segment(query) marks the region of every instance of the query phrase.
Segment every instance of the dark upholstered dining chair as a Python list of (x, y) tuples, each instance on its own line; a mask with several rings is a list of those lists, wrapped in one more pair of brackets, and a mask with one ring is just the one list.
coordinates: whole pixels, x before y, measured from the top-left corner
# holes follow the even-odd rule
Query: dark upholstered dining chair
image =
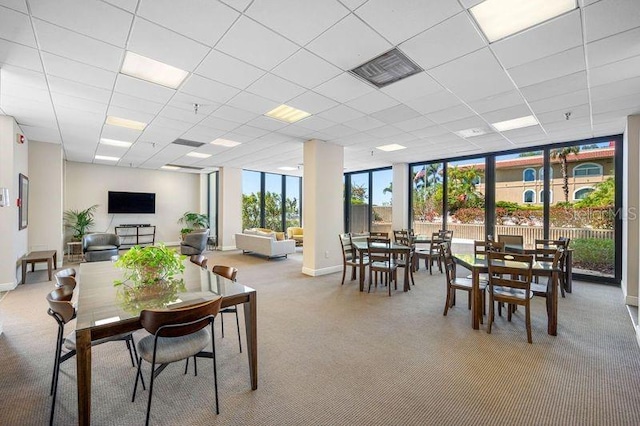
[[(221, 295), (212, 300), (190, 306), (168, 310), (143, 310), (140, 315), (140, 320), (144, 329), (150, 333), (137, 343), (138, 359), (138, 368), (132, 398), (134, 402), (138, 383), (142, 378), (141, 365), (143, 360), (151, 364), (151, 369), (149, 391), (146, 414), (146, 425), (149, 425), (152, 398), (155, 379), (170, 363), (187, 359), (191, 357), (201, 357), (212, 358), (213, 363), (216, 414), (219, 414), (217, 371), (214, 332), (214, 320), (219, 311), (222, 300)], [(212, 352), (204, 351), (211, 342)]]
[(205, 269), (207, 268), (208, 259), (204, 256), (204, 255), (201, 254), (197, 255), (191, 255), (189, 261)]
[[(346, 275), (347, 268), (351, 266), (351, 280), (355, 280), (356, 276), (356, 271), (360, 271), (360, 258), (357, 254), (351, 236), (351, 234), (340, 234), (339, 237), (342, 251), (343, 265), (343, 271), (341, 283), (343, 286)], [(366, 267), (369, 263), (368, 256), (363, 256), (362, 265)]]

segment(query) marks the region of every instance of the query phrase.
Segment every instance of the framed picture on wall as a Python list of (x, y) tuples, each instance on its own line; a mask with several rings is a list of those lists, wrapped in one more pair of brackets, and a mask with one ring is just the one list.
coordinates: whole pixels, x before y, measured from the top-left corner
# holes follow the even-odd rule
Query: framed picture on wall
[(27, 228), (28, 224), (28, 216), (29, 194), (29, 182), (28, 177), (22, 174), (19, 174), (19, 201), (18, 205), (19, 223), (19, 230)]

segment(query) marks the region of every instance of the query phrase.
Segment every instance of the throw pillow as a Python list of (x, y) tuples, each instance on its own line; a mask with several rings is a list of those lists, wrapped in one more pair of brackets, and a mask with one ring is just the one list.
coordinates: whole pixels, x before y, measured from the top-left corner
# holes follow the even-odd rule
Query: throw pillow
[(245, 234), (252, 235), (256, 235), (256, 233), (257, 231), (253, 228), (249, 229), (246, 229), (242, 232)]
[(266, 237), (268, 237), (274, 240), (276, 239), (276, 236), (274, 232), (270, 232), (256, 231), (256, 235)]
[(285, 240), (285, 233), (283, 232), (275, 232), (276, 238), (277, 241), (281, 241)]

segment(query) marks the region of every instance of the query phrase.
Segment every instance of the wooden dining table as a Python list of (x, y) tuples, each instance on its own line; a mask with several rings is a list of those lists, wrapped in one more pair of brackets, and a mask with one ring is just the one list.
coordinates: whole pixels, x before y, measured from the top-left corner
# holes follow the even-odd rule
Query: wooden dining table
[[(114, 288), (114, 280), (122, 279), (122, 271), (116, 268), (113, 262), (99, 262), (81, 263), (76, 279), (78, 279), (76, 340), (78, 413), (78, 425), (89, 425), (91, 420), (91, 369), (92, 359), (91, 342), (141, 329), (140, 316), (141, 307), (139, 303), (127, 303), (127, 298), (122, 297), (122, 287)], [(168, 300), (166, 296), (158, 295), (158, 300), (146, 299), (145, 303), (154, 307), (170, 309), (172, 304), (183, 306), (200, 301), (222, 296), (222, 308), (235, 305), (243, 305), (244, 311), (251, 390), (258, 388), (257, 354), (257, 308), (256, 291), (252, 288), (224, 278), (187, 261), (184, 272), (180, 277), (184, 283), (184, 288), (180, 290)]]
[[(364, 241), (353, 241), (352, 244), (359, 253), (360, 266), (359, 277), (359, 288), (361, 292), (364, 291), (364, 274), (365, 268), (363, 264), (364, 255), (368, 252), (368, 244), (366, 240)], [(408, 246), (392, 242), (389, 245), (374, 243), (375, 247), (384, 248), (388, 247), (389, 252), (394, 255), (403, 255), (408, 259), (410, 254), (411, 248)], [(410, 290), (409, 279), (409, 267), (404, 267), (404, 282), (403, 291), (406, 292)]]
[[(482, 299), (479, 287), (479, 277), (481, 273), (488, 273), (488, 260), (483, 256), (477, 256), (473, 254), (452, 254), (456, 263), (472, 272), (472, 325), (473, 329), (479, 329), (482, 312)], [(558, 288), (558, 278), (561, 271), (559, 268), (553, 268), (552, 262), (546, 262), (534, 261), (532, 268), (532, 273), (534, 276), (551, 277), (550, 283), (547, 287), (547, 300), (548, 334), (553, 336), (557, 335)]]

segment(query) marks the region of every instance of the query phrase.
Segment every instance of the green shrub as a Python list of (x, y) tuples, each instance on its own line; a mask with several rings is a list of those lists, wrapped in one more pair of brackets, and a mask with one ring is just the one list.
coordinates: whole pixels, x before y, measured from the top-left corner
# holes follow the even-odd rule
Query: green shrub
[(615, 245), (613, 239), (605, 239), (585, 238), (583, 239), (575, 239), (571, 241), (570, 246), (574, 251), (573, 256), (573, 263), (577, 268), (598, 271), (605, 273), (610, 273), (614, 271)]
[(511, 213), (516, 210), (520, 208), (519, 204), (517, 202), (501, 201), (496, 201), (495, 204), (497, 209), (504, 209), (505, 212)]

